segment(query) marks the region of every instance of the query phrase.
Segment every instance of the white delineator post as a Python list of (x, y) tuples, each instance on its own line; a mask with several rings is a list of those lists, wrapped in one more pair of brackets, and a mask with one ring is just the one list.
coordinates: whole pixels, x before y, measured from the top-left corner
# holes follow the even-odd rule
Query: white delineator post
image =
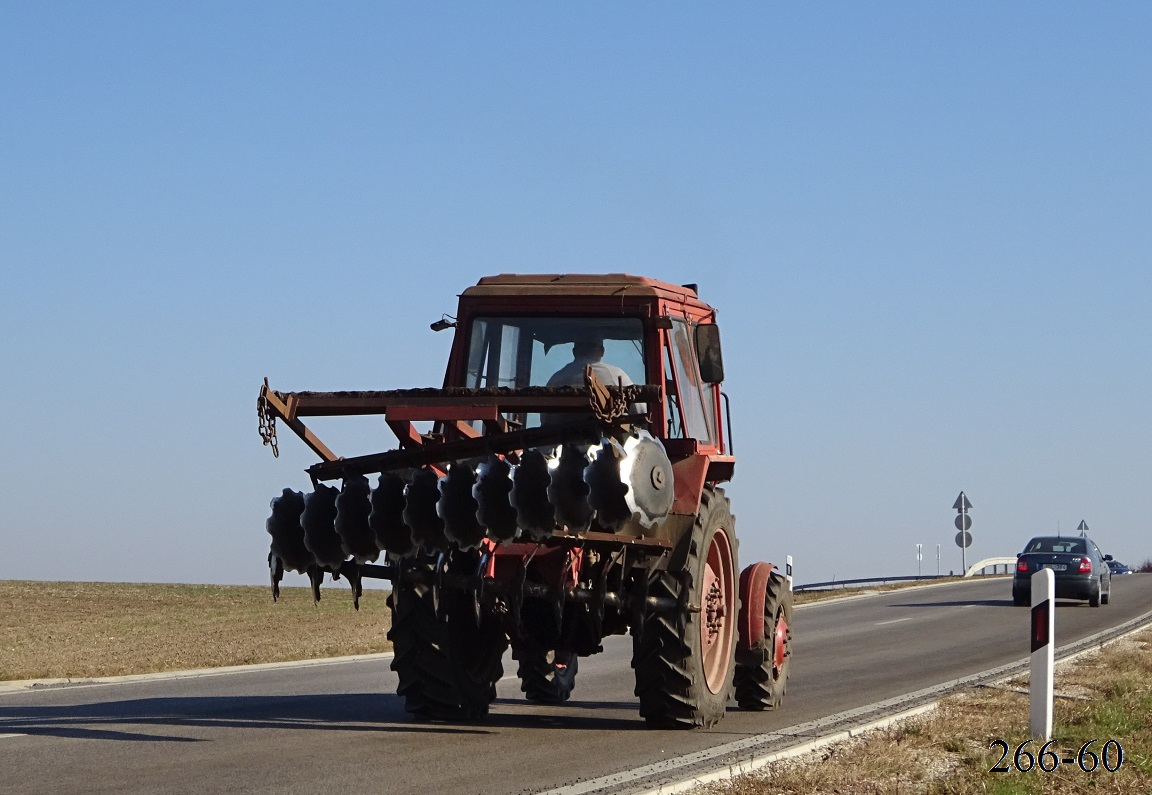
[(1047, 741), (1051, 739), (1053, 718), (1054, 618), (1054, 572), (1049, 569), (1041, 569), (1031, 576), (1031, 666), (1030, 689), (1030, 736)]
[(793, 560), (791, 554), (786, 557), (786, 569), (785, 574), (788, 583), (789, 591), (792, 591), (793, 587)]

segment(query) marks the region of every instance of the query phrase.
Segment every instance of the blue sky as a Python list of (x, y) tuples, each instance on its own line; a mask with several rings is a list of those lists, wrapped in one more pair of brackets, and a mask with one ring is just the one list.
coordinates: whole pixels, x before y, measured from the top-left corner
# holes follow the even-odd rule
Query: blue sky
[[(306, 489), (311, 453), (289, 436), (275, 460), (257, 438), (254, 401), (263, 376), (279, 389), (393, 388), (439, 384), (450, 339), (427, 329), (481, 275), (503, 272), (627, 272), (700, 285), (702, 297), (720, 309), (738, 462), (731, 493), (743, 563), (794, 555), (799, 581), (916, 572), (915, 544), (925, 544), (924, 570), (960, 568), (951, 505), (962, 488), (974, 504), (970, 559), (1017, 552), (1029, 536), (1088, 523), (1103, 549), (1132, 564), (1152, 556), (1146, 505), (1152, 474), (1152, 222), (1152, 7), (1144, 3), (732, 3), (719, 10), (690, 3), (338, 3), (0, 3), (0, 415), (0, 578), (263, 583), (268, 501), (285, 486)], [(319, 428), (340, 453), (370, 452), (392, 442), (378, 427), (336, 422)]]

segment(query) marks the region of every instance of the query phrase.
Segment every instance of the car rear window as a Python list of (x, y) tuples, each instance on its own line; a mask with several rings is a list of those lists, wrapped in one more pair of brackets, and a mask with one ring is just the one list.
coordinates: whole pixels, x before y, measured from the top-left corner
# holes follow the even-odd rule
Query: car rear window
[(1084, 539), (1072, 538), (1037, 538), (1030, 542), (1025, 551), (1027, 553), (1035, 552), (1058, 553), (1087, 553), (1087, 547)]

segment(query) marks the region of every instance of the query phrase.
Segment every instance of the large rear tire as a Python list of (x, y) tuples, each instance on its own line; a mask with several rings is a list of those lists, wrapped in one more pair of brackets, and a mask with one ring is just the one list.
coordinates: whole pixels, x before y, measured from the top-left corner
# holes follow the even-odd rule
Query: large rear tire
[(733, 519), (728, 500), (719, 489), (705, 488), (682, 566), (677, 570), (658, 573), (649, 587), (649, 595), (678, 602), (686, 608), (681, 615), (651, 611), (646, 615), (634, 640), (633, 666), (636, 677), (635, 693), (640, 698), (640, 713), (651, 727), (667, 728), (713, 727), (724, 715), (732, 690), (738, 607)]
[[(498, 620), (483, 610), (478, 617), (470, 594), (460, 590), (442, 589), (441, 616), (437, 615), (431, 586), (398, 582), (388, 600), (392, 613), (392, 626), (388, 633), (395, 653), (390, 668), (398, 675), (397, 694), (404, 698), (407, 711), (420, 716), (437, 720), (474, 720), (485, 716), (495, 696), (495, 685), (503, 674), (501, 659), (507, 644), (507, 638)], [(430, 559), (419, 564), (430, 568), (436, 564)], [(457, 559), (449, 567), (468, 562)]]
[(760, 658), (745, 664), (737, 664), (734, 682), (736, 701), (742, 710), (773, 710), (778, 708), (786, 691), (791, 664), (792, 616), (792, 594), (786, 578), (774, 569), (768, 579), (764, 603), (764, 638), (767, 645), (761, 652)]

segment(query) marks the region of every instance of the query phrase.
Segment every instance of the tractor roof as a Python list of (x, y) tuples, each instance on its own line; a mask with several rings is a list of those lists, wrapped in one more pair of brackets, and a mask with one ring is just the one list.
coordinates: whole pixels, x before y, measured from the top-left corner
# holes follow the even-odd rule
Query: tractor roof
[(477, 285), (467, 288), (460, 297), (467, 298), (514, 296), (620, 296), (662, 298), (668, 300), (703, 305), (699, 298), (694, 285), (681, 286), (639, 276), (615, 273), (611, 274), (503, 274), (481, 278)]

